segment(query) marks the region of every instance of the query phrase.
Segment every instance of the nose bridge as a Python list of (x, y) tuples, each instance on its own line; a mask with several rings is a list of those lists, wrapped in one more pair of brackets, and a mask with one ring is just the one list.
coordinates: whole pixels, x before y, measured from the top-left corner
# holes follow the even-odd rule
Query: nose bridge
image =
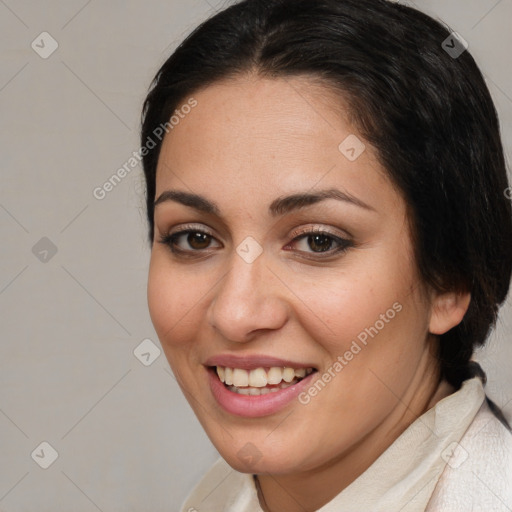
[(246, 257), (247, 253), (240, 250), (248, 248), (241, 244), (230, 260), (230, 268), (220, 284), (210, 305), (209, 318), (210, 323), (223, 337), (232, 341), (247, 341), (250, 334), (255, 330), (279, 328), (285, 320), (286, 315), (284, 306), (278, 296), (275, 286), (269, 284), (271, 274), (267, 267), (266, 257), (262, 254), (254, 258), (254, 252), (251, 258)]
[(238, 254), (234, 253), (231, 258), (229, 264), (229, 268), (221, 287), (223, 294), (243, 294), (252, 289), (256, 283), (256, 278), (261, 272), (261, 260), (257, 262), (248, 263), (241, 258)]
[(260, 303), (265, 300), (264, 287), (261, 287), (262, 282), (269, 279), (265, 275), (265, 261), (262, 256), (250, 262), (247, 261), (237, 253), (234, 253), (230, 262), (230, 267), (225, 279), (221, 285), (217, 299), (218, 302), (223, 301), (232, 308), (236, 306), (240, 313), (255, 307), (256, 303)]

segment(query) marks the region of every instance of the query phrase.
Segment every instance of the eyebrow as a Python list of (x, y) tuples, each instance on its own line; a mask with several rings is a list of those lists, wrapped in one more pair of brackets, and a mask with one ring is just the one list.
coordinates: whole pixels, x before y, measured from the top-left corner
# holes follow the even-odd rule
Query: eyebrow
[[(269, 212), (271, 216), (276, 217), (313, 205), (325, 200), (332, 199), (345, 202), (370, 211), (376, 211), (373, 207), (352, 195), (337, 189), (327, 189), (311, 193), (299, 193), (286, 196), (275, 199), (269, 207)], [(187, 206), (204, 213), (220, 216), (220, 210), (217, 204), (198, 194), (174, 190), (166, 190), (154, 201), (154, 207), (168, 201), (172, 201)]]

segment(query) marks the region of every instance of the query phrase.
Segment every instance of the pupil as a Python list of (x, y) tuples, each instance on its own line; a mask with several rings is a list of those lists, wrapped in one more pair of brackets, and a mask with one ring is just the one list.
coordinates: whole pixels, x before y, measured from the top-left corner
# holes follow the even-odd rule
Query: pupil
[(208, 247), (210, 240), (210, 236), (206, 234), (197, 232), (195, 233), (189, 233), (187, 242), (188, 240), (189, 245), (195, 249), (203, 249)]
[(328, 251), (331, 247), (332, 242), (331, 238), (325, 235), (310, 235), (308, 238), (308, 242), (309, 246), (313, 251), (318, 252), (323, 252)]

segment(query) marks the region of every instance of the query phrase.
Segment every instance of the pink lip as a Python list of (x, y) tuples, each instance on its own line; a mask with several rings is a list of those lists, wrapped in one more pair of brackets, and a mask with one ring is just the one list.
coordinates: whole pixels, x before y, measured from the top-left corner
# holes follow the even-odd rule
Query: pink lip
[[(295, 384), (279, 391), (258, 396), (242, 395), (231, 391), (221, 382), (216, 373), (215, 369), (209, 367), (208, 372), (209, 382), (211, 391), (218, 404), (227, 412), (234, 415), (249, 418), (253, 418), (267, 416), (275, 413), (282, 409), (289, 404), (302, 392), (309, 387), (311, 383), (311, 379), (316, 375), (316, 371)], [(263, 367), (268, 366), (259, 359), (259, 364), (253, 367)], [(282, 366), (297, 367), (288, 362)], [(275, 359), (270, 366), (281, 366), (281, 364), (275, 364)], [(238, 360), (236, 367), (240, 368)], [(224, 364), (217, 363), (222, 367)]]
[(238, 356), (231, 354), (225, 354), (212, 357), (205, 362), (205, 366), (218, 366), (232, 368), (237, 368), (249, 370), (261, 367), (265, 368), (276, 367), (290, 367), (295, 369), (304, 368), (314, 368), (313, 364), (305, 364), (268, 356), (261, 355), (243, 356)]

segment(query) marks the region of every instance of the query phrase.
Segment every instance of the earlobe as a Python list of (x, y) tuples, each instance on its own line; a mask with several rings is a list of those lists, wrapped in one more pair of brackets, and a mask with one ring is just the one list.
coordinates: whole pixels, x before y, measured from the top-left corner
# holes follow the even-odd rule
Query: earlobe
[(471, 295), (469, 292), (447, 292), (439, 294), (433, 299), (429, 327), (429, 332), (438, 335), (442, 335), (460, 323), (466, 313), (470, 303)]

